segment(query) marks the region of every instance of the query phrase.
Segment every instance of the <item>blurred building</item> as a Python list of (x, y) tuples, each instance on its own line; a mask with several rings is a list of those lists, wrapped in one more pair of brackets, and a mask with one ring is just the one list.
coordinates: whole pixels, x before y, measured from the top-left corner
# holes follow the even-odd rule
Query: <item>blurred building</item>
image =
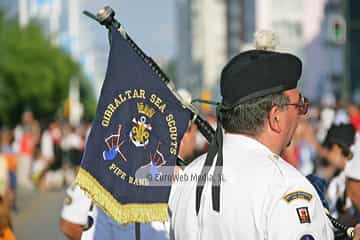
[(302, 56), (302, 49), (304, 42), (304, 27), (303, 20), (306, 15), (304, 8), (304, 0), (294, 0), (290, 1), (286, 0), (256, 0), (256, 29), (262, 29), (274, 31), (277, 35), (281, 43), (277, 46), (277, 50), (290, 52)]
[(10, 18), (12, 17), (16, 17), (18, 13), (18, 2), (13, 0), (1, 0), (0, 3), (0, 9), (5, 15), (5, 16)]
[(247, 47), (247, 45), (252, 45), (254, 32), (256, 27), (255, 10), (255, 0), (226, 0), (227, 4), (227, 20), (226, 24), (227, 30), (227, 57), (230, 58), (234, 56), (239, 53), (239, 51)]
[(192, 15), (191, 0), (180, 0), (176, 2), (177, 14), (177, 40), (178, 44), (176, 66), (176, 84), (178, 88), (185, 88), (189, 90), (191, 89), (193, 93), (199, 94), (201, 87), (201, 80), (199, 76), (196, 72), (200, 72), (200, 66), (196, 66), (193, 60), (192, 45), (192, 33), (193, 29), (192, 22)]
[(360, 50), (360, 12), (356, 10), (360, 7), (360, 1), (324, 0), (323, 13), (320, 31), (314, 39), (306, 45), (305, 50), (306, 54), (305, 59), (306, 74), (305, 78), (307, 85), (305, 88), (313, 99), (321, 99), (321, 96), (331, 94), (338, 100), (353, 101), (360, 103)]
[(360, 11), (359, 13), (360, 6), (360, 2), (355, 0), (351, 0), (349, 1), (345, 1), (349, 3), (346, 7), (347, 13), (347, 52), (346, 56), (347, 60), (347, 72), (348, 72), (347, 76), (350, 81), (349, 84), (349, 88), (352, 92), (352, 96), (355, 101), (360, 105)]
[(208, 98), (219, 98), (213, 94), (218, 94), (218, 84), (221, 69), (229, 59), (240, 51), (241, 45), (248, 41), (254, 33), (255, 25), (254, 13), (255, 7), (254, 2), (250, 0), (228, 0), (224, 1), (212, 0), (182, 0), (177, 2), (178, 16), (177, 20), (178, 26), (177, 84), (177, 87), (189, 89), (194, 96), (198, 97), (202, 95)]
[(226, 60), (227, 51), (226, 30), (225, 26), (226, 18), (226, 5), (224, 1), (210, 0), (206, 1), (198, 0), (183, 0), (178, 2), (178, 32), (179, 52), (177, 75), (177, 87), (189, 89), (195, 96), (199, 96), (203, 88), (210, 90), (218, 79), (219, 70)]
[[(306, 29), (313, 29), (312, 34), (307, 37), (305, 42), (303, 58), (304, 62), (303, 81), (303, 91), (308, 97), (314, 101), (321, 101), (322, 98), (330, 95), (339, 99), (340, 98), (342, 83), (344, 79), (344, 43), (335, 41), (332, 36), (332, 23), (334, 18), (343, 18), (343, 12), (342, 5), (340, 0), (323, 0), (316, 3), (316, 11), (313, 16), (309, 16), (305, 21)], [(314, 9), (314, 1), (308, 2), (307, 10)]]
[[(178, 26), (177, 85), (192, 90), (195, 96), (201, 96), (205, 91), (205, 95), (213, 99), (220, 97), (213, 94), (220, 92), (216, 88), (223, 65), (233, 56), (242, 51), (252, 48), (254, 30), (270, 30), (275, 32), (279, 38), (278, 50), (295, 54), (303, 60), (303, 72), (299, 87), (304, 94), (314, 101), (320, 100), (323, 95), (330, 94), (338, 98), (344, 94), (345, 88), (354, 90), (352, 94), (357, 96), (360, 103), (360, 70), (357, 50), (360, 31), (357, 8), (359, 3), (355, 1), (329, 0), (226, 0), (222, 1), (210, 0), (179, 0), (178, 5)], [(349, 3), (348, 10), (349, 24), (348, 45), (345, 44), (346, 25), (345, 16), (345, 2)], [(345, 46), (348, 46), (348, 55), (345, 56)], [(349, 78), (348, 83), (343, 79)]]
[(274, 31), (280, 37), (280, 43), (279, 50), (291, 52), (301, 57), (303, 56), (303, 49), (305, 44), (304, 15), (305, 13), (304, 0), (295, 0), (291, 1), (285, 0), (227, 0), (223, 1), (211, 0), (182, 0), (178, 2), (178, 44), (179, 48), (178, 55), (177, 78), (177, 85), (192, 90), (194, 95), (201, 96), (203, 92), (211, 94), (204, 94), (214, 99), (219, 98), (214, 93), (218, 94), (220, 72), (225, 63), (232, 57), (242, 51), (253, 47), (253, 36), (256, 29), (265, 29)]
[(273, 31), (279, 36), (279, 43), (278, 50), (292, 53), (300, 57), (303, 62), (303, 71), (301, 80), (298, 86), (304, 94), (313, 101), (319, 101), (324, 95), (332, 95), (339, 98), (342, 93), (344, 78), (344, 40), (340, 37), (333, 36), (338, 33), (334, 29), (336, 21), (341, 21), (344, 17), (344, 5), (342, 0), (294, 0), (290, 1), (284, 0), (256, 0), (256, 29), (268, 29)]
[(61, 0), (2, 0), (0, 3), (0, 7), (4, 12), (6, 17), (10, 18), (17, 19), (21, 27), (22, 26), (26, 26), (30, 21), (34, 21), (38, 22), (46, 33), (55, 32), (58, 30), (60, 12)]

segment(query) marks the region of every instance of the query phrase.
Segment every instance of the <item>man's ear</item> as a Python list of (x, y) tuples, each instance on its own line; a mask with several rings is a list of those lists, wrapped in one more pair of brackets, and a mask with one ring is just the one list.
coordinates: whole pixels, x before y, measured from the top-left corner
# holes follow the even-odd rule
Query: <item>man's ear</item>
[(282, 129), (281, 128), (281, 123), (280, 125), (281, 119), (281, 109), (277, 106), (273, 106), (271, 110), (268, 115), (268, 120), (269, 126), (271, 130), (277, 133), (280, 133)]

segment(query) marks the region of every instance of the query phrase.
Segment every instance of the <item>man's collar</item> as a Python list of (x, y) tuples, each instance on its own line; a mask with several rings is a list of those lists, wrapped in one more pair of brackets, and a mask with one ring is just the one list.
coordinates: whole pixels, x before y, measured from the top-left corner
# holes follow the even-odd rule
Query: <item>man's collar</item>
[(273, 153), (270, 149), (260, 142), (254, 138), (243, 134), (231, 133), (225, 132), (224, 135), (224, 145), (239, 148), (244, 148), (244, 147), (252, 149), (258, 149), (258, 150), (268, 154), (275, 155), (277, 156), (277, 154)]

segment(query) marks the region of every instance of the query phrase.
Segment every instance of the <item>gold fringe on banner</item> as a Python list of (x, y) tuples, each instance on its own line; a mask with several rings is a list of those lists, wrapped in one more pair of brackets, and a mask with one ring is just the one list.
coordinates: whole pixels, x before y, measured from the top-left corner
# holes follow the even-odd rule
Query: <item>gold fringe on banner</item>
[(110, 216), (116, 221), (121, 224), (126, 224), (138, 222), (141, 223), (157, 221), (160, 222), (164, 222), (168, 220), (168, 207), (167, 203), (151, 203), (145, 204), (141, 203), (121, 204), (113, 197), (111, 193), (107, 190), (88, 172), (84, 169), (80, 168), (75, 181), (90, 197), (94, 201), (98, 207), (102, 208), (106, 214)]

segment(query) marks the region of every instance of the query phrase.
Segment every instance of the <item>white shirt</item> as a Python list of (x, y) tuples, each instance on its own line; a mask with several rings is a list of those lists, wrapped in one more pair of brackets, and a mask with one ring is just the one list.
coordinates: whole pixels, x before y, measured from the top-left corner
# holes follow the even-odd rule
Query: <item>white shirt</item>
[(357, 133), (355, 136), (355, 142), (351, 149), (353, 153), (353, 157), (347, 164), (344, 171), (346, 176), (355, 180), (359, 180), (360, 182), (360, 133)]
[(53, 159), (54, 157), (54, 146), (52, 138), (49, 130), (45, 130), (42, 135), (41, 140), (41, 154), (49, 161)]
[(333, 122), (335, 115), (335, 110), (329, 107), (326, 107), (321, 111), (320, 116), (321, 121), (320, 121), (318, 130), (317, 135), (317, 139), (320, 141), (318, 142), (323, 142), (326, 136), (328, 130)]
[[(337, 200), (345, 197), (346, 183), (345, 185), (346, 179), (345, 173), (343, 170), (340, 174), (332, 179), (328, 187), (326, 195), (329, 204), (330, 212), (331, 215), (336, 218), (340, 215), (339, 214), (336, 208)], [(348, 198), (345, 199), (345, 204), (344, 208), (349, 210), (352, 206), (351, 200)], [(346, 167), (348, 164), (347, 162)]]
[(344, 124), (348, 124), (349, 122), (349, 117), (347, 112), (346, 109), (342, 109), (342, 108), (338, 110), (337, 110), (335, 114), (334, 121), (333, 123), (337, 125), (339, 125), (343, 123)]
[(93, 239), (94, 229), (95, 229), (96, 211), (96, 207), (91, 207), (92, 203), (90, 199), (86, 196), (83, 190), (77, 185), (73, 184), (67, 189), (66, 193), (67, 195), (64, 201), (63, 207), (62, 209), (61, 216), (63, 219), (75, 224), (84, 225), (84, 230), (82, 234), (82, 240), (88, 240)]
[[(187, 240), (200, 239), (213, 240), (224, 239), (279, 240), (298, 239), (310, 235), (317, 240), (329, 240), (333, 239), (331, 224), (327, 218), (323, 207), (315, 189), (296, 169), (274, 154), (266, 147), (255, 140), (244, 136), (231, 134), (224, 134), (223, 155), (224, 160), (223, 169), (223, 179), (221, 183), (220, 214), (212, 210), (211, 181), (206, 182), (203, 190), (199, 215), (196, 215), (195, 204), (196, 181), (191, 180), (191, 176), (199, 175), (205, 160), (205, 155), (201, 157), (188, 166), (182, 174), (187, 175), (189, 181), (175, 182), (172, 188), (169, 200), (169, 204), (171, 219), (171, 227), (170, 238), (178, 240)], [(303, 223), (300, 222), (300, 214), (304, 214)], [(212, 168), (209, 173), (214, 173)]]
[(70, 133), (64, 137), (61, 143), (61, 147), (65, 150), (76, 149), (80, 150), (82, 148), (83, 142), (83, 141), (79, 135), (75, 133)]

